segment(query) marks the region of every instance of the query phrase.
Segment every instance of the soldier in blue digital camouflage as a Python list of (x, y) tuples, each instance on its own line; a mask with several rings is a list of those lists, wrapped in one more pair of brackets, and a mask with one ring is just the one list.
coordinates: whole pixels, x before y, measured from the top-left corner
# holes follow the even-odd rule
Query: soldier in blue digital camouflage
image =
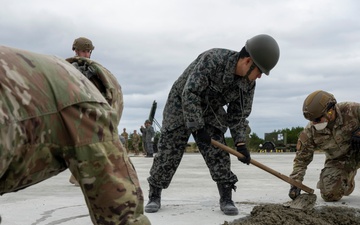
[(104, 91), (100, 92), (93, 83), (69, 63), (54, 56), (43, 55), (22, 50), (1, 46), (0, 51), (0, 177), (0, 195), (20, 190), (49, 178), (69, 168), (79, 182), (93, 223), (97, 225), (107, 224), (133, 224), (142, 225), (151, 223), (143, 213), (143, 196), (135, 170), (119, 140), (117, 127), (121, 117), (123, 106), (121, 87), (111, 73), (99, 64), (93, 61), (87, 61), (101, 78)]
[[(297, 146), (297, 150), (293, 166), (293, 170), (289, 177), (299, 182), (303, 181), (308, 166), (312, 161), (315, 149), (324, 151), (326, 158), (324, 167), (321, 171), (319, 181), (316, 187), (320, 189), (321, 196), (326, 202), (338, 201), (344, 196), (348, 196), (353, 192), (355, 185), (354, 178), (360, 166), (360, 104), (353, 102), (342, 102), (338, 103), (333, 95), (325, 91), (318, 90), (308, 95), (303, 104), (303, 113), (305, 118), (310, 121), (299, 135)], [(300, 189), (292, 185), (289, 192), (289, 197), (293, 199), (300, 195)]]
[(224, 49), (215, 48), (202, 53), (188, 66), (180, 77), (175, 82), (170, 91), (164, 111), (160, 138), (158, 144), (158, 152), (155, 156), (148, 180), (150, 188), (149, 193), (149, 201), (144, 210), (150, 213), (158, 211), (161, 206), (161, 190), (168, 187), (180, 163), (190, 135), (193, 135), (200, 151), (210, 171), (212, 178), (217, 184), (220, 196), (220, 209), (227, 215), (238, 215), (238, 210), (232, 200), (232, 190), (236, 188), (235, 184), (238, 180), (236, 175), (231, 171), (229, 153), (211, 145), (211, 138), (225, 144), (224, 136), (225, 132), (229, 128), (237, 150), (247, 157), (238, 160), (248, 165), (250, 161), (250, 155), (246, 147), (246, 129), (248, 125), (247, 118), (251, 111), (255, 88), (256, 79), (261, 77), (262, 73), (269, 75), (270, 70), (274, 68), (278, 61), (280, 53), (278, 43), (269, 35), (262, 34), (249, 39), (240, 52)]

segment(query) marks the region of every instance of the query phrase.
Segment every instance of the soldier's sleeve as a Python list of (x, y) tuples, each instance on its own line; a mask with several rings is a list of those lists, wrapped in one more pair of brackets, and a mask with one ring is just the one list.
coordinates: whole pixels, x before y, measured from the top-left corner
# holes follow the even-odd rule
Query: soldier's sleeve
[(247, 135), (246, 134), (246, 130), (248, 126), (248, 122), (247, 118), (251, 113), (254, 94), (256, 82), (251, 82), (248, 91), (242, 91), (238, 100), (230, 103), (227, 110), (228, 114), (228, 122), (231, 135), (234, 140), (234, 143), (242, 142), (246, 142)]
[(208, 88), (209, 84), (208, 77), (213, 73), (215, 73), (216, 67), (216, 56), (208, 52), (203, 54), (199, 56), (195, 64), (192, 68), (189, 75), (183, 90), (182, 97), (182, 101), (184, 117), (187, 128), (193, 131), (197, 130), (204, 127), (205, 123), (202, 115), (201, 100), (201, 93)]
[[(73, 65), (85, 75), (98, 89), (102, 94), (107, 101), (117, 112), (118, 117), (117, 119), (119, 123), (122, 115), (123, 107), (123, 98), (122, 89), (115, 76), (108, 70), (99, 63), (87, 58), (79, 57), (72, 57), (65, 60)], [(88, 77), (87, 73), (91, 73), (92, 75)], [(85, 70), (81, 69), (83, 68), (88, 68)]]
[(312, 162), (314, 153), (315, 146), (314, 145), (311, 137), (309, 137), (309, 132), (306, 131), (306, 127), (300, 134), (298, 140), (296, 149), (297, 149), (295, 157), (293, 163), (293, 170), (291, 174), (290, 173), (290, 178), (291, 178), (300, 182), (302, 182), (304, 179), (308, 165)]

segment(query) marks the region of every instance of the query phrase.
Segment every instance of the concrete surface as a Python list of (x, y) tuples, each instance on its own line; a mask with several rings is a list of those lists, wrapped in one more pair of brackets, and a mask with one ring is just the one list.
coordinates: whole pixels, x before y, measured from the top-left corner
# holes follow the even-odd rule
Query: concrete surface
[[(252, 165), (246, 166), (232, 156), (232, 168), (238, 177), (237, 190), (232, 196), (240, 212), (238, 216), (224, 216), (220, 210), (218, 203), (219, 197), (216, 184), (212, 181), (201, 154), (185, 154), (169, 188), (164, 190), (162, 194), (162, 208), (156, 213), (150, 214), (146, 213), (153, 225), (193, 225), (197, 224), (216, 225), (242, 217), (248, 216), (254, 206), (263, 203), (284, 203), (290, 200), (288, 196), (289, 184), (270, 174)], [(68, 170), (55, 177), (16, 193), (6, 194), (0, 197), (0, 213), (3, 219), (2, 225), (87, 225), (91, 223), (85, 203), (79, 188), (72, 185), (68, 182), (70, 174)], [(324, 154), (316, 154), (307, 171), (304, 184), (314, 189), (317, 196), (316, 206), (322, 205), (345, 206), (360, 208), (360, 190), (357, 186), (352, 195), (344, 198), (339, 202), (333, 203), (326, 203), (322, 200), (316, 187), (318, 177), (323, 165), (324, 159)], [(291, 172), (294, 153), (253, 153), (252, 158), (265, 165), (287, 176)], [(152, 158), (136, 157), (131, 157), (137, 171), (144, 193), (146, 203), (148, 199), (148, 184), (146, 180), (152, 163)], [(359, 175), (355, 182), (360, 182)]]

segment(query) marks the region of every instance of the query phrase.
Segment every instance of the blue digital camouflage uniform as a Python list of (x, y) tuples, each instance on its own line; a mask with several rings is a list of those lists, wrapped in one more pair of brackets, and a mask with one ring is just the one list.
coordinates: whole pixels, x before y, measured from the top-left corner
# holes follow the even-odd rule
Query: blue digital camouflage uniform
[[(93, 223), (110, 225), (125, 224), (150, 224), (149, 220), (143, 214), (143, 196), (135, 170), (119, 140), (117, 128), (120, 119), (123, 106), (121, 88), (111, 73), (96, 63), (95, 67), (110, 81), (106, 85), (105, 98), (91, 82), (73, 66), (67, 62), (54, 56), (49, 56), (7, 47), (0, 45), (0, 194), (16, 191), (32, 185), (54, 176), (68, 168), (79, 182)], [(113, 108), (109, 105), (108, 101), (113, 101)]]
[[(148, 180), (149, 184), (163, 189), (168, 187), (174, 174), (181, 160), (191, 133), (203, 127), (214, 140), (224, 143), (224, 134), (228, 127), (235, 142), (246, 142), (246, 128), (248, 124), (247, 118), (251, 111), (255, 87), (255, 81), (250, 82), (245, 78), (235, 75), (236, 65), (239, 59), (239, 52), (223, 49), (211, 49), (197, 56), (199, 57), (191, 63), (173, 85), (170, 91), (164, 111), (160, 138), (158, 144), (158, 152), (155, 157)], [(213, 180), (218, 183), (227, 183), (234, 184), (238, 181), (236, 175), (231, 171), (230, 164), (230, 157), (228, 153), (213, 146), (197, 142), (199, 149), (205, 160)]]
[(294, 161), (293, 170), (290, 177), (300, 182), (303, 182), (308, 165), (313, 161), (314, 150), (324, 150), (326, 157), (326, 161), (320, 175), (319, 181), (317, 186), (320, 190), (322, 198), (326, 201), (338, 201), (344, 196), (350, 195), (355, 187), (354, 180), (357, 171), (360, 167), (360, 153), (351, 149), (351, 138), (352, 134), (360, 125), (360, 104), (351, 102), (343, 102), (335, 105), (336, 115), (335, 121), (327, 126), (324, 130), (316, 130), (310, 121), (299, 136), (296, 155)]

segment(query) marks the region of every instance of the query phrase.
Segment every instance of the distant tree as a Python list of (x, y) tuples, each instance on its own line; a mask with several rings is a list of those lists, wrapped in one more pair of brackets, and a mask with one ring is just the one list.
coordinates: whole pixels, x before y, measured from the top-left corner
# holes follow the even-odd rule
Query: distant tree
[(304, 128), (302, 127), (292, 127), (291, 129), (287, 128), (282, 129), (274, 132), (281, 133), (286, 133), (287, 137), (287, 144), (296, 144), (298, 139), (299, 135)]
[(230, 137), (225, 137), (225, 141), (226, 145), (232, 148), (234, 148), (235, 144), (234, 146), (234, 142), (232, 138)]
[(252, 133), (249, 138), (247, 142), (247, 146), (252, 150), (258, 151), (257, 150), (259, 149), (259, 145), (264, 143), (264, 139), (260, 138), (256, 133)]
[(292, 129), (291, 130), (287, 130), (288, 134), (287, 132), (287, 140), (289, 144), (296, 144), (298, 139), (299, 135), (304, 128), (305, 127), (292, 127)]

